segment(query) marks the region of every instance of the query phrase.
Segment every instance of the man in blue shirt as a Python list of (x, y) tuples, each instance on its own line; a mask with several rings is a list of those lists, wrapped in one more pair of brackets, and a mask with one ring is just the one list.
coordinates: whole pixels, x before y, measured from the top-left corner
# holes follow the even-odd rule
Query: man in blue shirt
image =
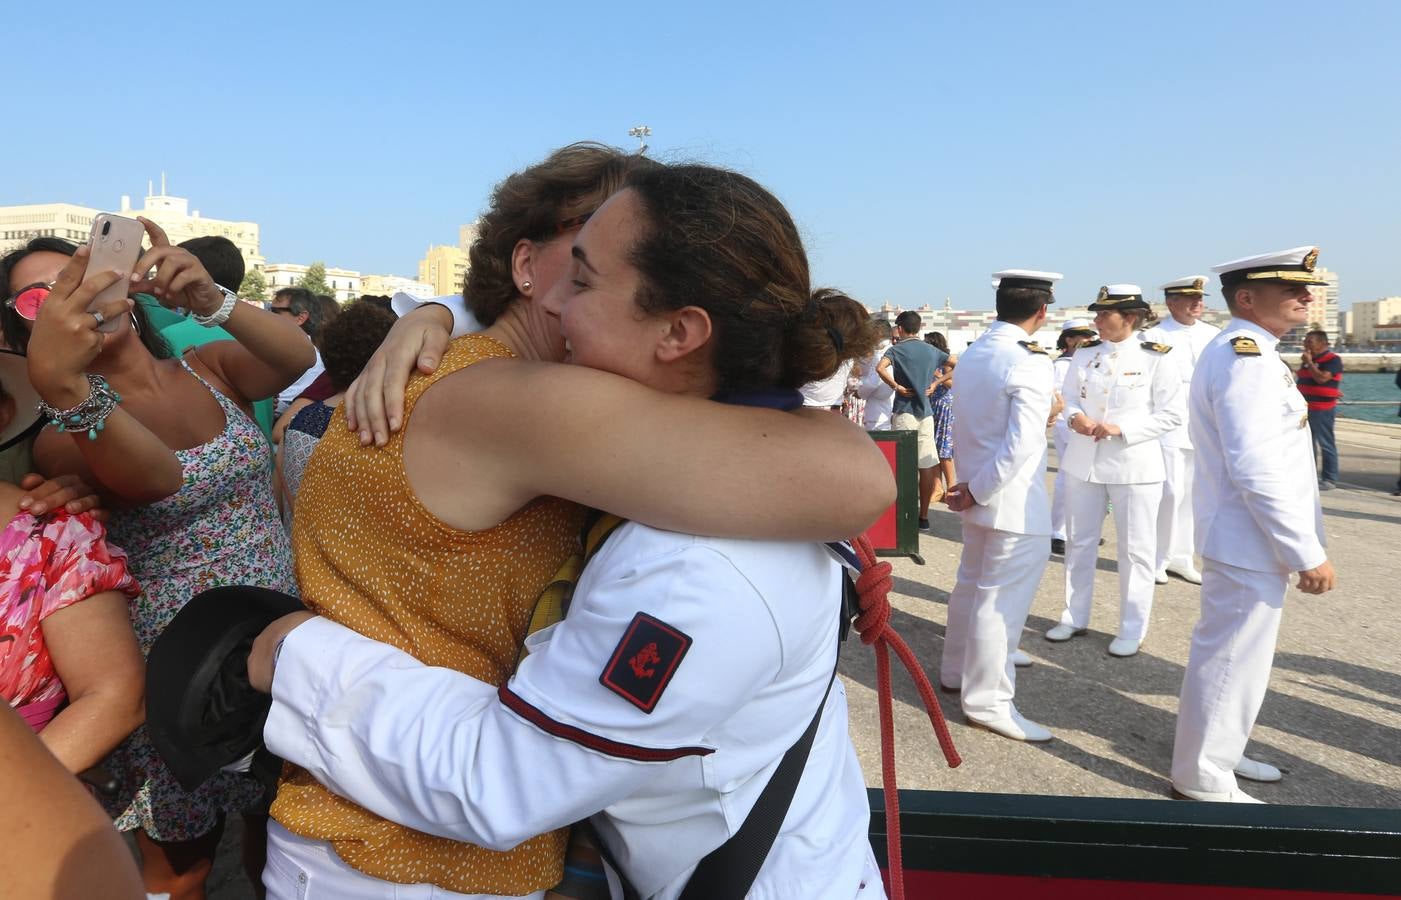
[(935, 372), (948, 360), (948, 354), (919, 339), (922, 322), (918, 313), (906, 310), (896, 318), (894, 343), (878, 364), (877, 371), (880, 378), (895, 391), (892, 409), (892, 429), (909, 430), (917, 432), (920, 499), (919, 528), (929, 529), (928, 513), (938, 470), (939, 460), (933, 432), (933, 414), (930, 398), (934, 390)]

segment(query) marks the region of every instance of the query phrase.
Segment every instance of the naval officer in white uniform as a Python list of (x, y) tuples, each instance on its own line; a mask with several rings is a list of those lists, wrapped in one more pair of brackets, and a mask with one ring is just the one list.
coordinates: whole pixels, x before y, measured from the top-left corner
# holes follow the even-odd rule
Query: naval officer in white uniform
[[(1193, 451), (1186, 420), (1183, 424), (1160, 437), (1166, 476), (1157, 520), (1158, 534), (1155, 581), (1160, 584), (1167, 584), (1169, 573), (1174, 574), (1193, 584), (1201, 584), (1201, 576), (1194, 564), (1193, 522), (1192, 517)], [(1172, 357), (1182, 370), (1184, 399), (1188, 390), (1196, 364), (1203, 350), (1219, 333), (1219, 329), (1201, 320), (1205, 307), (1204, 297), (1207, 278), (1203, 276), (1188, 276), (1165, 283), (1162, 287), (1170, 316), (1144, 332), (1144, 340), (1173, 346)]]
[(1259, 781), (1278, 781), (1282, 775), (1276, 767), (1244, 757), (1247, 741), (1266, 692), (1289, 573), (1298, 572), (1299, 591), (1318, 595), (1334, 588), (1335, 575), (1326, 553), (1306, 405), (1277, 349), (1279, 337), (1308, 320), (1309, 286), (1323, 283), (1314, 275), (1318, 249), (1302, 247), (1215, 266), (1232, 320), (1202, 353), (1190, 388), (1190, 436), (1196, 452), (1195, 537), (1203, 562), (1201, 617), (1194, 630), (1180, 700), (1171, 772), (1175, 792), (1189, 799), (1232, 802), (1260, 802), (1238, 788), (1236, 775)]
[(1051, 741), (1051, 731), (1023, 717), (1012, 704), (1016, 677), (1012, 658), (1047, 560), (1051, 513), (1043, 475), (1046, 463), (1046, 429), (1054, 404), (1050, 355), (1029, 338), (1043, 325), (1058, 273), (1011, 269), (997, 274), (996, 322), (963, 353), (958, 368), (959, 389), (954, 393), (954, 442), (957, 471), (968, 479), (951, 488), (946, 499), (951, 510), (962, 513), (963, 550), (952, 596), (939, 679), (946, 688), (960, 688), (962, 708), (969, 722), (1016, 740)]
[[(1057, 452), (1058, 467), (1052, 493), (1052, 553), (1064, 555), (1066, 534), (1066, 494), (1064, 461), (1071, 431), (1061, 416), (1056, 416), (1052, 431), (1052, 439)], [(1063, 324), (1057, 347), (1062, 353), (1053, 360), (1053, 385), (1055, 392), (1063, 396), (1064, 386), (1074, 353), (1084, 343), (1094, 339), (1098, 336), (1088, 321), (1073, 318)]]
[(1108, 503), (1112, 503), (1118, 542), (1120, 612), (1116, 638), (1108, 645), (1111, 656), (1126, 657), (1136, 654), (1147, 632), (1152, 604), (1157, 512), (1165, 473), (1158, 437), (1176, 427), (1182, 421), (1180, 369), (1168, 360), (1169, 346), (1139, 341), (1135, 335), (1152, 312), (1137, 285), (1118, 284), (1102, 287), (1095, 302), (1090, 305), (1101, 340), (1084, 344), (1074, 355), (1064, 388), (1066, 405), (1062, 415), (1072, 432), (1063, 463), (1068, 481), (1068, 540), (1065, 557), (1066, 605), (1060, 623), (1045, 633), (1048, 640), (1061, 643), (1087, 631), (1091, 613), (1099, 540)]

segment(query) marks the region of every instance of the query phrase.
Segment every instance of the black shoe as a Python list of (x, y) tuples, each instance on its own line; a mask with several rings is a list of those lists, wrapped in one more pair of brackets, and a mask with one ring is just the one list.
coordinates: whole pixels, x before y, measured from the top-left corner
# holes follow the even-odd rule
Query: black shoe
[(918, 526), (920, 530), (929, 530), (931, 526), (928, 518), (920, 518), (919, 521), (919, 526)]
[(1061, 539), (1051, 538), (1051, 550), (1052, 554), (1061, 555), (1065, 555), (1066, 545), (1065, 540)]

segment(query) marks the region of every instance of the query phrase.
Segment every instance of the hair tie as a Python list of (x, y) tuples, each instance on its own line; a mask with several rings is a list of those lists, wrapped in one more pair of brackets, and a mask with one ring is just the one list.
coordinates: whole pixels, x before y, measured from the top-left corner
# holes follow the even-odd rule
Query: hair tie
[(826, 331), (834, 347), (838, 353), (842, 352), (844, 345), (844, 341), (840, 332), (831, 326), (827, 326)]

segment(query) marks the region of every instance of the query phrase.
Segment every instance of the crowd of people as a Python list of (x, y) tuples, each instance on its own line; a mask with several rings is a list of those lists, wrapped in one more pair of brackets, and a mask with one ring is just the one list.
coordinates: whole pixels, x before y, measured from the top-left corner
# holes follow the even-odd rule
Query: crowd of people
[[(938, 500), (962, 516), (963, 544), (939, 675), (971, 723), (1022, 741), (1052, 738), (1013, 706), (1021, 633), (1050, 550), (1066, 556), (1066, 611), (1047, 639), (1066, 641), (1087, 630), (1103, 519), (1112, 510), (1118, 537), (1121, 621), (1110, 654), (1131, 657), (1146, 637), (1154, 585), (1172, 574), (1203, 585), (1203, 607), (1184, 684), (1172, 783), (1186, 798), (1243, 801), (1232, 773), (1269, 781), (1280, 773), (1243, 755), (1266, 679), (1287, 573), (1299, 570), (1305, 591), (1333, 586), (1312, 497), (1277, 497), (1279, 465), (1294, 465), (1335, 376), (1325, 341), (1306, 359), (1309, 411), (1288, 370), (1279, 389), (1273, 343), (1304, 309), (1316, 254), (1294, 251), (1218, 268), (1233, 323), (1219, 334), (1200, 322), (1204, 278), (1164, 286), (1172, 320), (1158, 325), (1137, 285), (1108, 285), (1091, 306), (1096, 321), (1067, 323), (1056, 360), (1029, 338), (1044, 324), (1057, 273), (999, 272), (996, 323), (960, 355), (906, 312), (888, 329), (842, 291), (813, 286), (800, 234), (782, 204), (753, 179), (708, 165), (665, 164), (598, 145), (576, 143), (499, 182), (480, 220), (462, 295), (423, 303), (367, 296), (343, 306), (298, 287), (279, 289), (266, 307), (237, 298), (244, 262), (230, 241), (206, 237), (177, 246), (145, 219), (150, 246), (130, 272), (88, 271), (88, 248), (40, 237), (0, 259), (8, 300), (0, 312), (0, 452), (12, 481), (0, 486), (6, 566), (0, 687), (59, 765), (98, 784), (117, 830), (132, 834), (147, 895), (201, 898), (228, 816), (243, 816), (244, 865), (262, 897), (681, 897), (759, 894), (845, 899), (885, 895), (867, 837), (867, 800), (836, 665), (854, 559), (847, 544), (895, 501), (894, 480), (866, 430), (916, 432), (921, 527)], [(286, 763), (271, 786), (252, 775), (241, 752), (192, 785), (162, 722), (143, 724), (147, 684), (144, 661), (175, 653), (192, 666), (179, 690), (210, 693), (185, 730), (224, 739), (244, 693), (263, 705), (244, 736)], [(172, 648), (161, 636), (214, 590), (233, 585), (296, 597), (302, 612), (259, 620), (236, 646)], [(1048, 428), (1059, 453), (1054, 507), (1044, 487)], [(1194, 511), (1195, 486), (1238, 501)], [(127, 300), (95, 302), (121, 279)]]

